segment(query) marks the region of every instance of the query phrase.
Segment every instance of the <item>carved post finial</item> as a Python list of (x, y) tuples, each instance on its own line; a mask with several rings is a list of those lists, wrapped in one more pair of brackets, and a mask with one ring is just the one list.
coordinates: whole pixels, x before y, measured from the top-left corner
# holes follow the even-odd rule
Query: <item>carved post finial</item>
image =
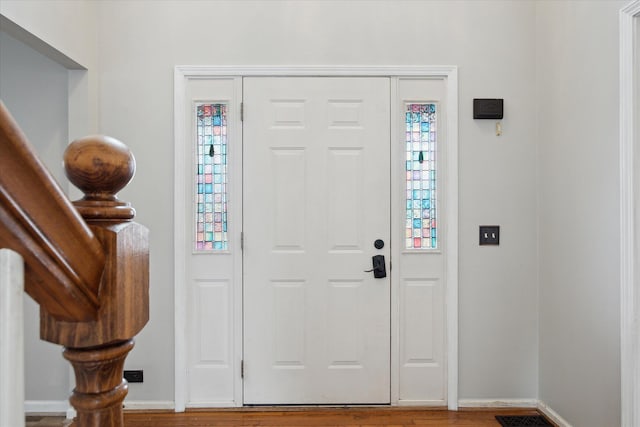
[(73, 203), (103, 247), (106, 258), (99, 293), (100, 303), (97, 320), (84, 322), (62, 322), (45, 312), (41, 312), (41, 338), (65, 346), (64, 357), (73, 365), (76, 377), (76, 386), (70, 401), (78, 413), (75, 425), (79, 427), (119, 427), (123, 425), (122, 404), (127, 392), (127, 383), (123, 378), (123, 369), (126, 355), (134, 346), (133, 338), (147, 323), (149, 315), (149, 287), (148, 229), (130, 220), (136, 213), (129, 203), (121, 201), (115, 196), (132, 178), (135, 172), (135, 160), (129, 149), (121, 142), (107, 136), (90, 136), (72, 142), (65, 151), (64, 161), (67, 178), (83, 192), (85, 197)]
[(128, 184), (135, 174), (135, 158), (127, 146), (116, 139), (101, 135), (92, 135), (73, 141), (67, 148), (64, 154), (64, 163), (66, 175), (70, 181), (84, 193), (84, 198), (73, 203), (81, 214), (86, 220), (127, 220), (135, 217), (135, 211), (129, 203), (120, 201), (115, 195)]

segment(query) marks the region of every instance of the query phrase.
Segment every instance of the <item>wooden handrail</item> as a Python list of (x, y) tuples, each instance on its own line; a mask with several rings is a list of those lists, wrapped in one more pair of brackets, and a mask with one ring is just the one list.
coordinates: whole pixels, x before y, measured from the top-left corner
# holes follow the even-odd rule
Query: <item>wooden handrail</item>
[(25, 291), (46, 311), (57, 318), (69, 321), (75, 321), (95, 319), (99, 308), (99, 286), (104, 267), (105, 257), (102, 246), (57, 184), (37, 157), (35, 152), (1, 101), (0, 104), (0, 224), (0, 246), (16, 251), (26, 260)]
[(0, 246), (12, 249), (22, 255), (25, 261), (25, 291), (40, 304), (40, 335), (42, 339), (65, 347), (63, 355), (73, 366), (76, 376), (76, 386), (70, 400), (77, 412), (76, 427), (123, 426), (122, 405), (129, 386), (123, 378), (124, 360), (134, 345), (134, 338), (149, 321), (149, 260), (148, 229), (132, 221), (136, 211), (126, 202), (121, 201), (115, 196), (131, 179), (135, 172), (135, 159), (127, 147), (115, 139), (103, 136), (90, 136), (72, 142), (64, 153), (65, 171), (70, 181), (84, 192), (84, 198), (71, 204), (42, 164), (4, 106), (0, 101)]

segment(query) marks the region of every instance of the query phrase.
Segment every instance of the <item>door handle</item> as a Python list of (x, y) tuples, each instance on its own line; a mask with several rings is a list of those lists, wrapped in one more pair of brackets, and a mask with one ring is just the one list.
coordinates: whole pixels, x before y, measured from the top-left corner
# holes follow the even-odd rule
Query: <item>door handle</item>
[(369, 270), (365, 270), (365, 272), (374, 272), (374, 278), (386, 278), (386, 271), (385, 260), (384, 255), (376, 255), (372, 257), (372, 266), (373, 268)]

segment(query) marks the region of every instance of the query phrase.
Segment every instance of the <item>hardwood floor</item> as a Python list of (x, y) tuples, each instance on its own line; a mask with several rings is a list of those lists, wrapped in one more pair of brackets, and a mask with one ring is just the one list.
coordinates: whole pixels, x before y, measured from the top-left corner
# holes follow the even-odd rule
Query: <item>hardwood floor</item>
[(35, 416), (27, 415), (25, 422), (25, 427), (67, 427), (71, 425), (71, 421), (67, 420), (63, 417), (45, 416)]
[(243, 408), (235, 410), (203, 411), (193, 410), (178, 414), (171, 412), (125, 412), (125, 427), (202, 427), (209, 426), (222, 427), (277, 426), (296, 427), (400, 427), (419, 426), (428, 427), (443, 426), (476, 427), (490, 426), (495, 427), (500, 425), (495, 419), (495, 415), (540, 415), (535, 409), (466, 410), (455, 412), (443, 410), (394, 408), (354, 408), (344, 409), (330, 408), (281, 410), (283, 409), (261, 410)]
[[(211, 410), (191, 410), (184, 413), (133, 411), (124, 413), (125, 427), (281, 427), (438, 427), (443, 426), (464, 427), (500, 427), (494, 415), (540, 415), (535, 409), (519, 409), (461, 410), (457, 412), (433, 409), (381, 408), (320, 408), (266, 409), (240, 408), (239, 409)], [(77, 425), (61, 417), (27, 417), (26, 427), (73, 427)]]

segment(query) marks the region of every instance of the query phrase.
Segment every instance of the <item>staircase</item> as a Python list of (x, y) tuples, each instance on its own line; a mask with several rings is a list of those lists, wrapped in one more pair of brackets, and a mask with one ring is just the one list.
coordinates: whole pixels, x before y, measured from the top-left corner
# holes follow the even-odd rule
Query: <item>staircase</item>
[[(118, 199), (116, 193), (126, 186), (135, 173), (135, 160), (128, 148), (117, 140), (103, 136), (91, 136), (74, 141), (67, 148), (64, 157), (66, 175), (72, 183), (85, 193), (83, 198), (71, 203), (37, 157), (35, 152), (6, 109), (0, 101), (0, 248), (10, 249), (23, 259), (23, 263), (12, 253), (3, 251), (1, 260), (11, 257), (11, 268), (2, 261), (0, 275), (14, 277), (13, 270), (24, 267), (24, 291), (40, 305), (40, 339), (64, 346), (63, 356), (73, 365), (76, 382), (70, 401), (77, 413), (75, 425), (79, 427), (117, 427), (123, 425), (122, 406), (128, 387), (123, 377), (124, 360), (134, 345), (134, 337), (142, 330), (149, 318), (148, 288), (149, 284), (148, 229), (134, 222), (135, 211), (129, 204)], [(14, 375), (18, 383), (13, 390), (23, 390), (22, 351), (20, 321), (11, 322), (10, 330), (0, 336), (0, 377), (5, 378)], [(0, 407), (0, 427), (14, 427), (24, 424), (22, 405), (14, 402), (10, 408)], [(0, 314), (4, 316), (5, 294), (15, 295), (17, 278), (0, 281), (3, 309)], [(17, 310), (19, 303), (12, 303), (6, 311), (8, 317), (21, 317)], [(5, 402), (5, 389), (0, 387), (0, 401)], [(23, 402), (23, 393), (11, 398)], [(20, 414), (4, 415), (18, 410)]]

